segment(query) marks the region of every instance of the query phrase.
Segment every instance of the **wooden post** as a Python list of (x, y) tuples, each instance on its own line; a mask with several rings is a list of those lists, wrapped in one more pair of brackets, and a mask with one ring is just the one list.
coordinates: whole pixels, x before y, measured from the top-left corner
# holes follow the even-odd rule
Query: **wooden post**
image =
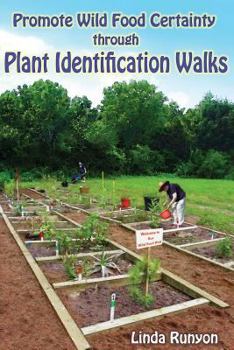
[(19, 170), (20, 169), (16, 168), (15, 182), (16, 190), (16, 197), (18, 203), (20, 199), (19, 184)]
[(112, 202), (114, 208), (115, 206), (115, 180), (113, 180), (112, 185)]
[(104, 181), (105, 183), (104, 176), (104, 171), (102, 171), (101, 175), (102, 173), (102, 187), (103, 193), (105, 188), (105, 184)]
[(148, 295), (149, 287), (149, 270), (150, 254), (150, 247), (148, 247), (147, 250), (147, 265), (146, 278), (145, 293), (146, 297)]

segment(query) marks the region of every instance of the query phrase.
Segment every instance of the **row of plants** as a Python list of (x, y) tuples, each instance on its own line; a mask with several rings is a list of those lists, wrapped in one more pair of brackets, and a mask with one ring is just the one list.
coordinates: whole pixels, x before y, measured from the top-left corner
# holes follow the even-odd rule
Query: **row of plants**
[[(44, 237), (49, 240), (55, 239), (58, 242), (59, 254), (63, 256), (62, 260), (65, 271), (69, 279), (78, 279), (81, 273), (83, 278), (87, 278), (96, 273), (101, 273), (101, 277), (105, 277), (114, 274), (115, 271), (121, 273), (118, 262), (123, 253), (113, 254), (109, 255), (104, 251), (107, 245), (106, 241), (108, 226), (108, 224), (102, 221), (97, 214), (91, 214), (84, 223), (81, 228), (77, 229), (74, 236), (77, 240), (73, 240), (71, 236), (64, 232), (58, 232), (54, 227), (54, 223), (45, 218), (38, 231), (44, 231)], [(150, 283), (154, 281), (158, 272), (160, 265), (160, 261), (157, 259), (148, 260), (145, 256), (142, 260), (136, 262), (136, 264), (129, 269), (129, 292), (132, 298), (138, 303), (145, 306), (147, 309), (154, 301), (154, 297), (150, 293), (145, 291), (146, 279)], [(89, 251), (102, 251), (101, 255), (99, 256), (86, 257), (81, 260), (76, 256), (74, 255), (74, 251), (79, 252), (85, 249)]]

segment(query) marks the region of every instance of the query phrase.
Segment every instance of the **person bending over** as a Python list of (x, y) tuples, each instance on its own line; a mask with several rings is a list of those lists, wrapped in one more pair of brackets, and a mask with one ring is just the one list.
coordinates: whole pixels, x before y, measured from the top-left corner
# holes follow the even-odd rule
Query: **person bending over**
[(174, 218), (173, 225), (180, 226), (184, 223), (185, 204), (186, 202), (186, 194), (184, 190), (177, 184), (173, 184), (168, 181), (164, 182), (163, 184), (163, 182), (159, 183), (159, 192), (165, 191), (167, 194), (169, 199), (169, 203), (167, 207), (167, 210), (171, 208), (173, 217)]

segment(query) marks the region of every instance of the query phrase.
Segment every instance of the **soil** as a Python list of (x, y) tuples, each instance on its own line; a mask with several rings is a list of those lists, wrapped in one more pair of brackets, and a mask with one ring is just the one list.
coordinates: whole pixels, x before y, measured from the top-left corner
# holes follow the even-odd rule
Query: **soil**
[[(212, 259), (216, 261), (216, 262), (223, 263), (223, 264), (231, 261), (234, 260), (234, 252), (231, 257), (218, 257), (216, 251), (216, 246), (219, 243), (215, 243), (217, 244), (213, 246), (205, 247), (198, 248), (198, 247), (193, 249), (192, 252), (203, 256)], [(234, 242), (233, 244), (233, 253), (234, 251)]]
[(1, 292), (0, 295), (0, 332), (1, 336), (0, 349), (5, 350), (39, 350), (43, 349), (50, 350), (75, 350), (74, 346), (59, 320), (48, 300), (19, 249), (2, 219), (0, 219), (0, 236), (1, 240), (0, 259)]
[(30, 190), (31, 189), (24, 189), (20, 191), (22, 192), (21, 193), (25, 194), (31, 197), (31, 198), (41, 200), (46, 199), (45, 196), (44, 196), (40, 194)]
[(115, 319), (122, 317), (133, 315), (143, 312), (191, 300), (191, 298), (178, 291), (161, 281), (150, 284), (149, 291), (154, 297), (154, 302), (148, 309), (135, 302), (131, 297), (127, 286), (117, 287), (112, 287), (100, 286), (97, 288), (89, 288), (84, 291), (78, 293), (70, 290), (69, 289), (61, 290), (58, 293), (64, 303), (80, 327), (83, 327), (101, 322), (109, 321), (111, 293), (116, 293), (116, 306)]
[(55, 244), (56, 243), (45, 245), (47, 244), (40, 245), (42, 244), (35, 243), (37, 244), (29, 243), (31, 244), (27, 244), (27, 247), (29, 251), (30, 251), (34, 258), (39, 257), (43, 257), (54, 256), (56, 255)]
[(203, 228), (199, 227), (196, 228), (191, 230), (173, 232), (165, 233), (164, 236), (164, 241), (166, 241), (173, 244), (178, 245), (193, 243), (201, 241), (212, 240), (212, 235), (214, 239), (223, 237), (223, 235), (217, 233), (213, 233), (212, 230), (207, 230)]
[[(152, 229), (151, 225), (150, 227), (150, 222), (144, 222), (140, 223), (131, 223), (127, 225), (131, 226), (133, 229), (137, 230)], [(170, 219), (170, 221), (163, 221), (160, 223), (160, 227), (161, 227), (165, 230), (171, 229), (175, 229), (176, 228), (174, 227)], [(185, 223), (184, 224), (179, 227), (187, 227), (191, 225)]]
[[(64, 267), (62, 261), (58, 261), (54, 262), (55, 261), (51, 262), (44, 262), (40, 264), (40, 267), (47, 277), (50, 282), (52, 283), (68, 281), (69, 279), (68, 275), (67, 275)], [(127, 260), (123, 259), (118, 259), (117, 261), (117, 265), (121, 272), (120, 274), (117, 270), (110, 269), (114, 275), (126, 274), (131, 266), (132, 266), (132, 263)], [(90, 276), (87, 276), (87, 278), (101, 278), (101, 271), (95, 273)], [(89, 259), (90, 263), (93, 263), (94, 261), (93, 259)], [(77, 258), (77, 261), (82, 260), (81, 258)]]
[(75, 218), (77, 220), (75, 221), (81, 224), (87, 219), (88, 216), (89, 215), (83, 212), (74, 211), (66, 215), (68, 218), (73, 219)]
[[(29, 251), (30, 251), (34, 258), (37, 257), (45, 257), (52, 256), (56, 255), (55, 244), (56, 243), (46, 243), (46, 242), (41, 244), (35, 243), (36, 244), (33, 243), (27, 244), (27, 247)], [(85, 248), (81, 248), (78, 250), (75, 246), (72, 250), (72, 254), (83, 253), (89, 252), (102, 251), (103, 249), (104, 248), (100, 246), (99, 248), (94, 246), (93, 247)], [(106, 250), (110, 250), (113, 249), (113, 246), (109, 244), (108, 243), (105, 247)]]

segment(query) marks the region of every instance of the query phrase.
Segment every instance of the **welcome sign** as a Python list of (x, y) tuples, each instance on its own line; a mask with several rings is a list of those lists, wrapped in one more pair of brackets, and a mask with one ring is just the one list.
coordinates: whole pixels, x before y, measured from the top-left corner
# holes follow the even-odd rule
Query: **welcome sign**
[(161, 245), (163, 241), (163, 231), (164, 230), (161, 228), (156, 229), (136, 230), (136, 248), (139, 249), (147, 248), (159, 245)]

